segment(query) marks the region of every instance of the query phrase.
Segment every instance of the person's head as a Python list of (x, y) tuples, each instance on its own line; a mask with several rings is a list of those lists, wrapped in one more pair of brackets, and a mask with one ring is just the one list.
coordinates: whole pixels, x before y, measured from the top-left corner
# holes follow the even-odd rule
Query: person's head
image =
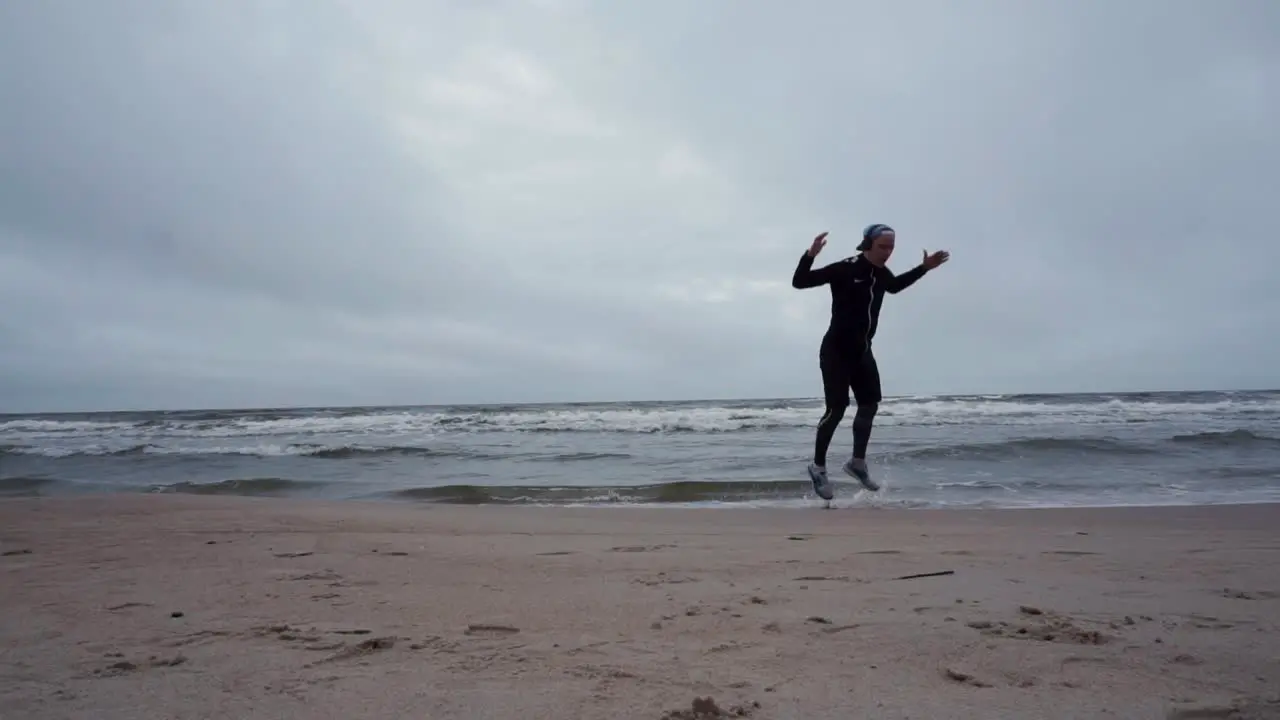
[(871, 224), (864, 229), (862, 242), (857, 249), (863, 253), (865, 258), (874, 265), (881, 266), (886, 264), (893, 252), (896, 234), (892, 228), (883, 224)]

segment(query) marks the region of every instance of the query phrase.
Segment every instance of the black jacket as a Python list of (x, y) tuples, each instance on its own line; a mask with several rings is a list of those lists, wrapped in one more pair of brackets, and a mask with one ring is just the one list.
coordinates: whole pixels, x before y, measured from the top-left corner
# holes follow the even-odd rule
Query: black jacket
[(887, 268), (874, 266), (861, 254), (838, 261), (816, 270), (812, 269), (814, 259), (806, 251), (800, 259), (792, 279), (792, 287), (800, 289), (829, 284), (832, 298), (830, 323), (826, 338), (847, 347), (869, 348), (876, 331), (879, 313), (885, 293), (898, 293), (919, 280), (928, 271), (922, 264), (897, 276)]

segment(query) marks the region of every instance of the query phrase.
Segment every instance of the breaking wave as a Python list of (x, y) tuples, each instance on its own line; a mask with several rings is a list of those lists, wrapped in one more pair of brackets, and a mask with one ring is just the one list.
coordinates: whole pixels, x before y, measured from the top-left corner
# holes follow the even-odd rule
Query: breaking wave
[[(8, 497), (97, 491), (366, 498), (451, 505), (574, 504), (653, 505), (811, 502), (812, 496), (804, 471), (821, 407), (820, 399), (647, 403), (278, 409), (0, 416), (0, 494)], [(1105, 395), (979, 395), (894, 397), (882, 403), (873, 437), (875, 460), (886, 488), (873, 502), (913, 506), (965, 506), (1092, 502), (1124, 503), (1280, 499), (1280, 391)], [(831, 450), (838, 463), (850, 442), (847, 423)]]
[[(69, 438), (131, 438), (137, 446), (162, 440), (328, 435), (427, 437), (443, 433), (721, 433), (812, 427), (821, 411), (820, 400), (778, 400), (723, 403), (645, 403), (588, 405), (390, 408), (115, 414), (105, 418), (73, 417), (0, 417), (0, 442), (26, 444)], [(1239, 396), (1212, 392), (1197, 400), (1178, 395), (1139, 394), (1128, 396), (974, 396), (890, 398), (881, 405), (876, 427), (900, 425), (937, 426), (978, 424), (1028, 426), (1065, 423), (1122, 424), (1154, 421), (1241, 418), (1280, 413), (1280, 391)]]
[(298, 494), (324, 484), (323, 483), (272, 477), (231, 479), (208, 483), (182, 482), (165, 485), (152, 486), (151, 492), (166, 492), (211, 495), (272, 496)]
[[(236, 456), (265, 458), (294, 457), (322, 460), (388, 459), (395, 458), (478, 460), (511, 460), (531, 462), (574, 462), (633, 459), (633, 453), (605, 451), (532, 452), (515, 444), (493, 446), (486, 450), (455, 447), (445, 443), (435, 447), (404, 445), (293, 443), (267, 443), (235, 445), (175, 443), (165, 444), (158, 442), (113, 447), (98, 443), (82, 445), (0, 445), (0, 456), (35, 455), (50, 458), (104, 457), (109, 458)], [(895, 457), (922, 459), (991, 460), (1073, 454), (1136, 456), (1165, 453), (1182, 448), (1208, 447), (1217, 449), (1280, 447), (1280, 438), (1242, 429), (1227, 431), (1180, 434), (1159, 438), (1126, 439), (1115, 437), (1027, 437), (991, 442), (942, 444), (913, 448), (892, 453)]]

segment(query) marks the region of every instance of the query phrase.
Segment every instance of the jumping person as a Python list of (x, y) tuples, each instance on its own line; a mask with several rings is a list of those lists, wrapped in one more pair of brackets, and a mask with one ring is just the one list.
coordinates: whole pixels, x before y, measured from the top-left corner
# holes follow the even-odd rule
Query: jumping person
[(858, 254), (813, 271), (813, 261), (825, 246), (827, 231), (819, 234), (800, 259), (792, 280), (792, 286), (798, 290), (829, 284), (832, 298), (830, 325), (822, 340), (819, 356), (825, 399), (825, 411), (817, 427), (813, 460), (807, 469), (817, 496), (829, 501), (834, 495), (825, 464), (828, 447), (849, 404), (849, 390), (853, 392), (857, 408), (852, 425), (854, 442), (852, 456), (841, 469), (869, 490), (878, 491), (880, 486), (870, 477), (865, 457), (875, 415), (882, 397), (878, 368), (871, 347), (884, 294), (900, 292), (949, 259), (948, 251), (924, 252), (922, 264), (897, 276), (885, 266), (894, 249), (895, 231), (886, 225), (874, 224), (865, 228)]

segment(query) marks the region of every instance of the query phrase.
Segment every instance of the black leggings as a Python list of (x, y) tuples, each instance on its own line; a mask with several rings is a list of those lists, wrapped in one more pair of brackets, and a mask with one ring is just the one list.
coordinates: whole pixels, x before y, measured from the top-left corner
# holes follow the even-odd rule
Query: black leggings
[(869, 347), (864, 352), (859, 348), (847, 350), (830, 341), (824, 341), (820, 359), (824, 388), (825, 410), (817, 428), (814, 452), (814, 464), (824, 466), (830, 444), (849, 404), (849, 391), (852, 390), (857, 407), (853, 423), (853, 458), (864, 459), (878, 406), (882, 398), (878, 365)]

